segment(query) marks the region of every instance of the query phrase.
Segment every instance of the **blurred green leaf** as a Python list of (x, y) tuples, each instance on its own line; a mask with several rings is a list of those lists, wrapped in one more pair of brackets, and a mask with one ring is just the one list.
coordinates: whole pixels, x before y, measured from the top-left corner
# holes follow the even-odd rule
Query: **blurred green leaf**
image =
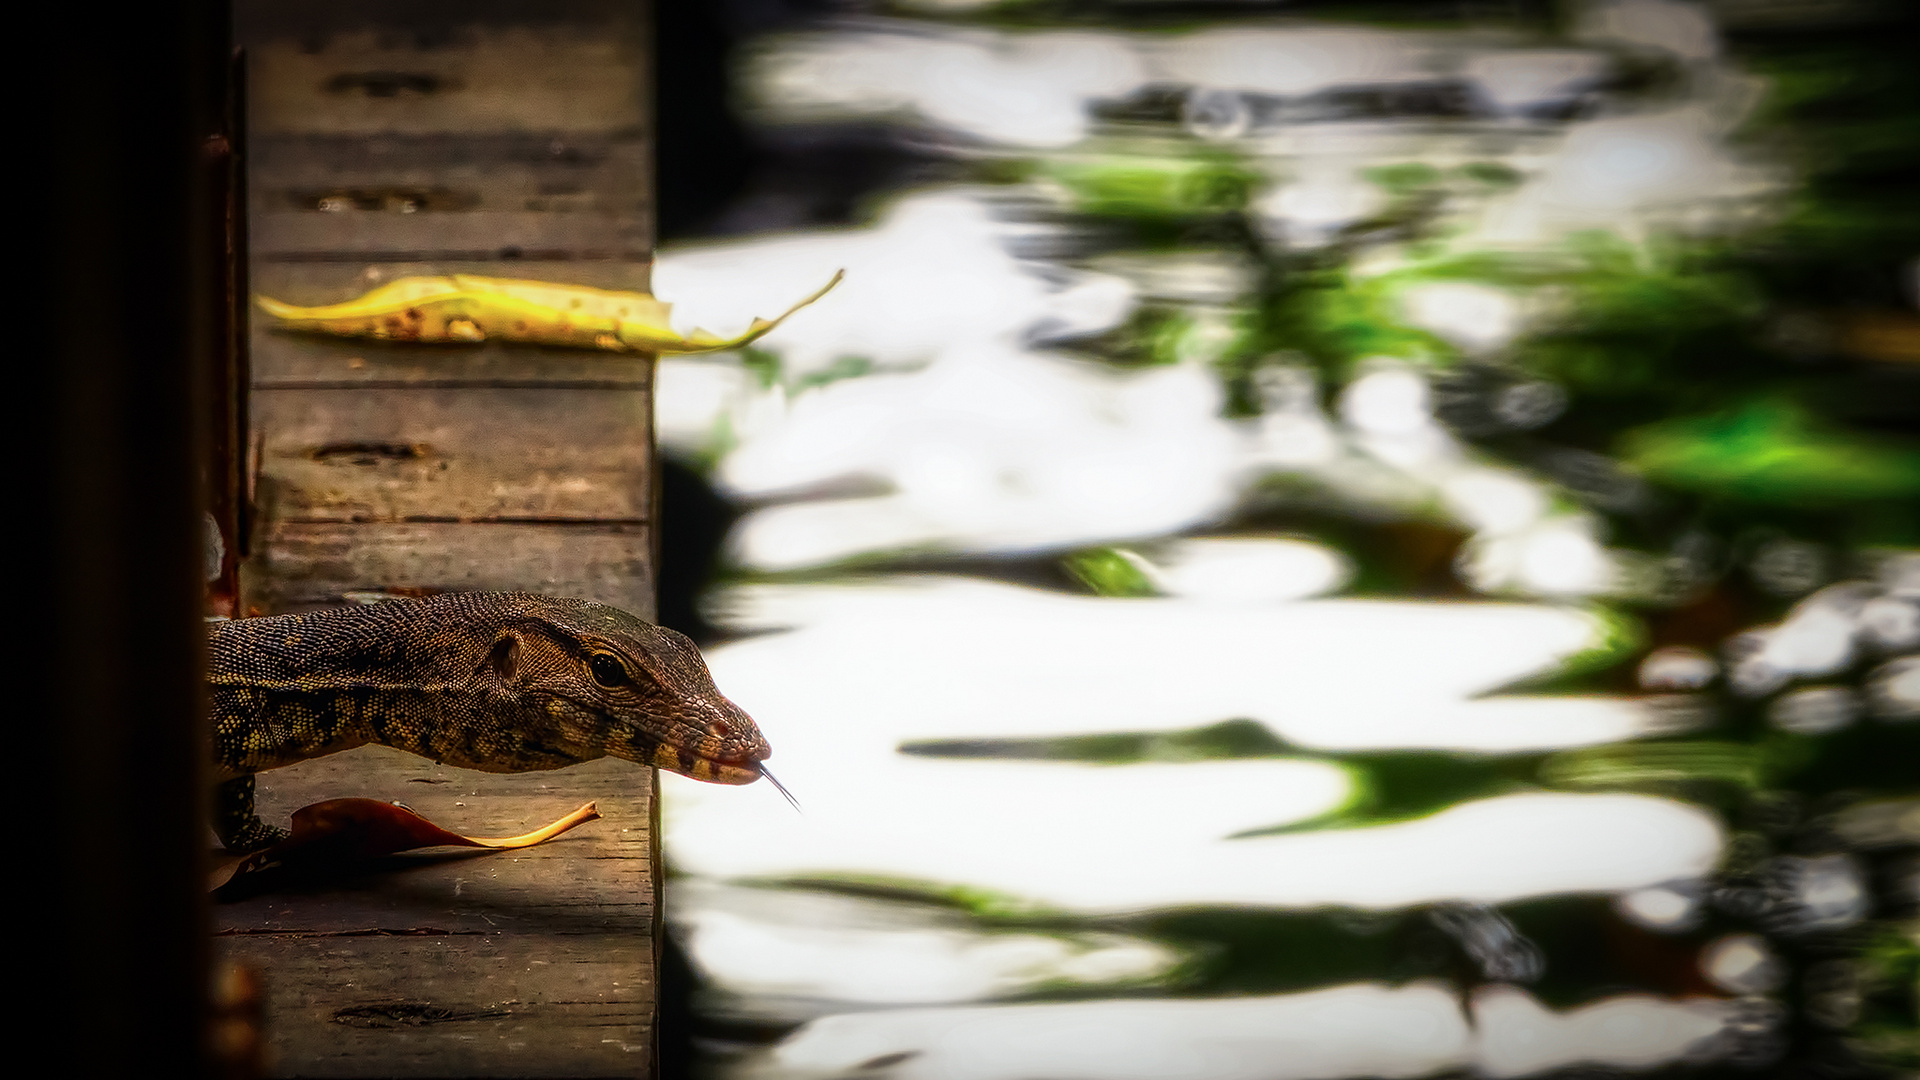
[(1407, 162), (1368, 168), (1362, 174), (1366, 180), (1397, 196), (1432, 187), (1440, 181), (1440, 171), (1431, 165), (1420, 162)]
[(1156, 595), (1157, 591), (1138, 563), (1138, 557), (1116, 548), (1102, 547), (1075, 553), (1063, 559), (1064, 568), (1097, 595), (1111, 597), (1140, 597)]
[(1666, 421), (1628, 432), (1620, 439), (1620, 453), (1626, 462), (1648, 478), (1676, 487), (1768, 504), (1828, 504), (1859, 500), (1908, 498), (1920, 493), (1920, 452), (1905, 444), (1845, 432), (1820, 423), (1794, 404), (1779, 400), (1757, 400), (1728, 413)]
[(1113, 148), (1084, 155), (1045, 162), (1041, 171), (1071, 191), (1081, 212), (1099, 215), (1158, 218), (1234, 213), (1244, 208), (1258, 176), (1234, 157), (1220, 152), (1167, 153), (1125, 152), (1125, 148)]
[(1550, 786), (1589, 789), (1666, 789), (1704, 784), (1724, 784), (1751, 791), (1767, 786), (1768, 772), (1766, 756), (1760, 747), (1713, 740), (1619, 744), (1584, 748), (1551, 755), (1541, 762), (1538, 777)]
[(1460, 166), (1454, 171), (1463, 178), (1478, 184), (1494, 187), (1506, 188), (1518, 186), (1524, 178), (1516, 169), (1502, 162), (1487, 161), (1483, 162), (1471, 162)]
[(1324, 365), (1338, 382), (1352, 377), (1356, 363), (1374, 355), (1410, 359), (1451, 356), (1452, 347), (1432, 333), (1403, 324), (1395, 297), (1399, 278), (1356, 278), (1343, 270), (1329, 269), (1293, 274), (1269, 300), (1262, 317), (1262, 335), (1270, 348), (1300, 351)]
[(875, 369), (872, 361), (866, 357), (844, 356), (835, 359), (827, 368), (800, 376), (791, 382), (789, 390), (796, 392), (828, 385), (832, 383), (869, 374)]
[(901, 744), (899, 752), (916, 756), (985, 759), (1074, 761), (1092, 764), (1122, 764), (1149, 761), (1195, 761), (1293, 756), (1296, 752), (1259, 722), (1244, 718), (1184, 731), (1145, 733), (1123, 732), (1051, 737), (918, 740)]
[(1593, 677), (1614, 668), (1644, 651), (1647, 645), (1648, 635), (1645, 623), (1634, 614), (1603, 604), (1590, 604), (1583, 609), (1594, 621), (1596, 632), (1588, 645), (1561, 660), (1547, 670), (1526, 676), (1500, 687), (1496, 693), (1505, 694), (1525, 693), (1535, 694), (1591, 691)]
[(1353, 753), (1327, 759), (1347, 773), (1352, 793), (1344, 805), (1318, 817), (1281, 826), (1244, 832), (1241, 837), (1363, 828), (1404, 822), (1430, 816), (1460, 804), (1527, 789), (1532, 757), (1503, 757), (1423, 751)]

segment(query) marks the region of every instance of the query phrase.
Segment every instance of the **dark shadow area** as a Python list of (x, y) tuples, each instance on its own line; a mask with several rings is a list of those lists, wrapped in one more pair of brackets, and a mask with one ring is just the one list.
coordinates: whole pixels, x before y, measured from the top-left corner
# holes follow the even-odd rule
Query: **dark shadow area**
[(203, 872), (204, 727), (202, 633), (204, 379), (224, 333), (224, 229), (215, 179), (224, 171), (223, 129), (229, 57), (225, 5), (200, 2), (131, 9), (109, 19), (70, 5), (35, 5), (17, 31), (47, 57), (20, 91), (26, 125), (9, 168), (36, 192), (22, 224), (23, 318), (10, 338), (16, 359), (10, 429), (23, 456), (12, 478), (24, 497), (15, 503), (16, 618), (10, 634), (26, 695), (14, 697), (8, 754), (31, 778), (17, 804), (34, 820), (56, 822), (24, 902), (27, 932), (53, 956), (35, 966), (26, 993), (38, 1006), (27, 1041), (48, 1051), (46, 1071), (76, 1077), (145, 1075), (207, 1076), (208, 959)]
[(721, 634), (700, 612), (697, 601), (717, 572), (724, 541), (739, 513), (726, 502), (696, 470), (664, 454), (655, 460), (660, 476), (659, 549), (657, 573), (657, 624), (679, 631), (703, 646), (715, 641)]

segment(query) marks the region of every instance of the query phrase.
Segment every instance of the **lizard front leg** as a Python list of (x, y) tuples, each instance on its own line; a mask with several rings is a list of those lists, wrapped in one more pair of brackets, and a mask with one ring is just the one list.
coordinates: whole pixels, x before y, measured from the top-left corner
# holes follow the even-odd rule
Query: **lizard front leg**
[(267, 824), (258, 817), (255, 811), (255, 774), (249, 773), (216, 784), (213, 818), (214, 830), (227, 851), (239, 854), (251, 853), (282, 841), (289, 835), (287, 831)]

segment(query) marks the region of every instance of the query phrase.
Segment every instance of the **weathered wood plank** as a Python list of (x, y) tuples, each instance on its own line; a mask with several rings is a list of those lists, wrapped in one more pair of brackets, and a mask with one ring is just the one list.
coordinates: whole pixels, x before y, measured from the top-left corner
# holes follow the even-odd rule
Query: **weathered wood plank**
[(492, 133), (513, 132), (576, 133), (640, 132), (645, 127), (647, 94), (639, 35), (628, 26), (614, 25), (471, 27), (452, 35), (433, 35), (354, 30), (306, 40), (282, 38), (254, 44), (249, 98), (255, 131), (262, 134)]
[(260, 775), (258, 793), (262, 816), (280, 821), (300, 806), (346, 796), (402, 801), (431, 820), (467, 835), (512, 835), (551, 821), (591, 800), (603, 816), (544, 846), (516, 851), (403, 854), (374, 872), (260, 895), (215, 908), (216, 951), (226, 961), (248, 963), (263, 975), (268, 994), (267, 1020), (280, 1075), (327, 1077), (389, 1076), (558, 1077), (647, 1075), (656, 1009), (653, 980), (657, 897), (652, 869), (652, 770), (610, 758), (548, 773), (490, 774), (450, 768), (387, 747), (366, 747)]
[(373, 30), (416, 35), (428, 42), (445, 39), (476, 27), (565, 27), (588, 28), (644, 18), (646, 8), (624, 0), (243, 0), (234, 6), (235, 41), (249, 47), (264, 41), (287, 39), (312, 45), (341, 30)]
[(298, 258), (352, 252), (379, 254), (431, 251), (541, 252), (638, 257), (649, 248), (649, 145), (633, 137), (435, 136), (284, 136), (255, 139), (251, 177), (253, 250), (267, 258)]
[[(424, 345), (332, 338), (283, 332), (267, 316), (255, 314), (251, 330), (252, 368), (255, 388), (365, 384), (409, 384), (507, 386), (593, 385), (608, 388), (648, 388), (653, 380), (649, 362), (631, 355), (493, 343), (477, 345)], [(374, 264), (363, 262), (293, 263), (262, 262), (253, 268), (255, 291), (290, 303), (310, 305), (343, 301), (396, 278), (421, 274), (466, 273), (552, 281), (606, 288), (647, 291), (650, 263), (643, 261), (545, 261), (521, 260), (491, 263), (459, 261)]]
[(242, 594), (249, 614), (265, 614), (339, 603), (346, 592), (417, 588), (444, 591), (531, 591), (593, 599), (651, 618), (654, 590), (650, 566), (650, 527), (635, 523), (586, 523), (575, 525), (508, 523), (302, 523), (263, 520), (254, 551), (242, 573)]
[(538, 848), (452, 857), (400, 856), (384, 871), (221, 905), (215, 910), (216, 944), (223, 958), (250, 963), (265, 974), (269, 1028), (285, 1074), (306, 1076), (631, 1076), (645, 1073), (655, 1007), (652, 971), (657, 896), (650, 873), (652, 771), (611, 759), (544, 773), (500, 775), (450, 768), (386, 747), (366, 747), (260, 775), (258, 791), (262, 816), (279, 821), (297, 807), (347, 795), (401, 801), (441, 825), (472, 835), (511, 835), (554, 819), (591, 800), (604, 816)]
[[(650, 250), (649, 80), (643, 10), (615, 0), (382, 0), (255, 0), (237, 12), (251, 62), (250, 212), (253, 289), (296, 304), (335, 303), (402, 275), (462, 272), (646, 291)], [(269, 991), (268, 1030), (279, 1076), (647, 1076), (651, 1070), (657, 921), (651, 771), (619, 760), (512, 777), (453, 770), (385, 748), (366, 748), (262, 775), (259, 803), (269, 820), (316, 801), (346, 795), (396, 799), (467, 835), (513, 835), (595, 800), (605, 817), (540, 848), (439, 861), (401, 855), (390, 872), (263, 896), (218, 910), (220, 952), (258, 968)], [(288, 335), (257, 314), (251, 331), (257, 528), (240, 586), (248, 613), (271, 613), (340, 602), (347, 592), (390, 590), (524, 590), (587, 597), (651, 616), (650, 363), (631, 356), (508, 346), (420, 346)]]
[(454, 520), (590, 520), (644, 522), (650, 514), (648, 422), (651, 397), (644, 390), (447, 388), (255, 390), (252, 408), (261, 434), (255, 503), (275, 522)]
[(647, 767), (611, 759), (535, 774), (491, 774), (444, 766), (392, 748), (368, 746), (258, 775), (257, 798), (263, 819), (283, 824), (292, 810), (331, 798), (360, 797), (402, 802), (443, 827), (472, 836), (519, 835), (559, 818), (587, 801), (595, 802), (603, 817), (542, 846), (514, 851), (395, 857), (390, 869), (299, 892), (269, 894), (216, 908), (216, 934), (464, 933), (649, 934), (654, 916), (652, 886), (646, 871), (652, 773)]
[(476, 345), (424, 345), (366, 340), (346, 341), (256, 327), (254, 335), (254, 390), (368, 386), (461, 386), (533, 388), (577, 386), (617, 390), (649, 390), (652, 382), (652, 362), (629, 354), (539, 347), (497, 342)]
[(324, 211), (331, 195), (335, 209), (400, 214), (483, 210), (640, 215), (650, 210), (651, 146), (646, 140), (629, 136), (525, 134), (480, 134), (464, 132), (420, 135), (259, 135), (249, 143), (250, 204), (255, 211)]
[(424, 252), (498, 253), (499, 258), (513, 258), (513, 252), (578, 253), (600, 258), (624, 257), (647, 250), (650, 228), (644, 218), (586, 213), (479, 210), (443, 213), (319, 212), (260, 213), (253, 220), (256, 251), (267, 257), (399, 252), (411, 257)]
[(307, 1077), (636, 1077), (650, 1074), (656, 1004), (650, 977), (653, 943), (647, 934), (563, 936), (559, 935), (486, 934), (478, 935), (315, 937), (259, 935), (216, 938), (217, 953), (224, 960), (246, 962), (262, 972), (275, 1075)]
[[(358, 259), (351, 254), (339, 261), (287, 263), (265, 262), (255, 270), (253, 283), (257, 292), (292, 304), (311, 305), (334, 303), (353, 298), (384, 283), (408, 276), (466, 273), (513, 278), (525, 278), (610, 289), (648, 289), (651, 265), (649, 260), (545, 260), (523, 259), (496, 261), (446, 259), (384, 262)], [(326, 339), (341, 348), (359, 348), (361, 343), (340, 339)]]

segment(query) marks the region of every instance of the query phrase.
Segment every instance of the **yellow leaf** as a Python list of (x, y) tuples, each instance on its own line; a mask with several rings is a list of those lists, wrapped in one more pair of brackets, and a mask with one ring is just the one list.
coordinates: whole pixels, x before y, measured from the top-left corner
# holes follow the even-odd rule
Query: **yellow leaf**
[(837, 272), (827, 284), (772, 320), (756, 318), (744, 333), (727, 339), (698, 328), (684, 337), (673, 331), (669, 320), (671, 305), (648, 294), (536, 281), (504, 279), (462, 274), (412, 277), (391, 282), (348, 302), (304, 308), (261, 296), (256, 303), (290, 330), (341, 336), (430, 343), (476, 343), (493, 340), (627, 352), (694, 353), (738, 348), (769, 332), (796, 311), (815, 301), (840, 282), (845, 272)]

